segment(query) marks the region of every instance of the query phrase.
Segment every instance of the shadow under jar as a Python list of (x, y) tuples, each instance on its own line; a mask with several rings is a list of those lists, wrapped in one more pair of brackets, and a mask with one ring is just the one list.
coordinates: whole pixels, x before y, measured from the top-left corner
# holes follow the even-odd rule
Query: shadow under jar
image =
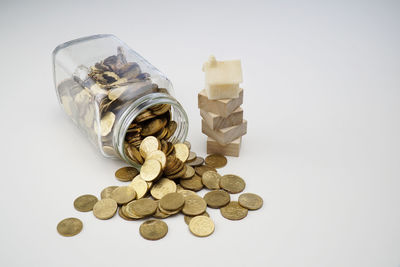
[(141, 142), (146, 136), (154, 136), (160, 141), (161, 149), (167, 153), (171, 148), (173, 143), (184, 142), (188, 132), (188, 119), (186, 113), (180, 104), (173, 96), (173, 86), (167, 77), (124, 43), (113, 35), (96, 35), (81, 38), (61, 44), (53, 52), (53, 65), (54, 81), (58, 99), (65, 112), (105, 157), (119, 158), (139, 169), (144, 160), (136, 155)]

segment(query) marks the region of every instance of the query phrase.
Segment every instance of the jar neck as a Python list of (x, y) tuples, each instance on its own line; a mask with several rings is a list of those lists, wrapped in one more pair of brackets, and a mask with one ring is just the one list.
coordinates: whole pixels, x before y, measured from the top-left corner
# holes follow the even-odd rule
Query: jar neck
[(171, 120), (177, 121), (177, 128), (173, 135), (170, 137), (169, 141), (173, 143), (182, 142), (186, 139), (188, 131), (188, 118), (186, 113), (178, 101), (170, 95), (162, 93), (152, 93), (144, 96), (138, 99), (126, 108), (114, 125), (113, 136), (113, 147), (120, 158), (129, 164), (139, 169), (142, 166), (131, 160), (129, 156), (125, 152), (125, 136), (130, 125), (135, 118), (141, 113), (153, 105), (162, 104), (167, 104), (171, 105)]

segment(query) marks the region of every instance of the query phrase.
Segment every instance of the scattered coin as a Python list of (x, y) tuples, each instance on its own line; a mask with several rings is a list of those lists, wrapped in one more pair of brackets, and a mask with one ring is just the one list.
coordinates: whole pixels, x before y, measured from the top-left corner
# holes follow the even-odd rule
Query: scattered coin
[(76, 218), (66, 218), (59, 222), (57, 226), (57, 230), (59, 234), (66, 237), (70, 237), (80, 233), (83, 227), (82, 221)]
[(145, 217), (137, 214), (136, 214), (133, 208), (134, 203), (138, 200), (133, 200), (127, 204), (122, 206), (122, 212), (128, 217), (134, 220), (137, 220), (142, 218)]
[(157, 208), (157, 202), (152, 199), (148, 198), (144, 198), (132, 202), (131, 206), (134, 213), (138, 215), (139, 216), (148, 216), (154, 214)]
[(215, 228), (214, 223), (211, 218), (210, 218), (206, 216), (196, 216), (190, 220), (189, 227), (190, 231), (195, 235), (199, 237), (205, 237), (211, 235), (214, 231)]
[(119, 208), (118, 209), (118, 215), (123, 219), (129, 221), (133, 221), (136, 219), (129, 218), (131, 217), (126, 216), (123, 210), (123, 207), (125, 210), (126, 206), (124, 205)]
[(226, 191), (220, 190), (215, 190), (209, 192), (204, 195), (204, 199), (209, 207), (214, 208), (220, 208), (227, 205), (230, 201), (230, 196)]
[(88, 195), (82, 195), (75, 199), (74, 204), (75, 209), (82, 212), (86, 212), (91, 211), (98, 200), (95, 196), (87, 194)]
[(161, 219), (168, 218), (170, 215), (163, 212), (162, 212), (158, 207), (156, 211), (153, 215), (154, 219), (155, 218)]
[(118, 204), (117, 206), (117, 202), (113, 199), (109, 198), (105, 198), (105, 199), (100, 200), (94, 205), (93, 209), (93, 213), (96, 218), (104, 220), (108, 219), (114, 216), (117, 210)]
[(119, 204), (125, 204), (131, 201), (136, 198), (136, 193), (134, 189), (132, 187), (126, 186), (121, 186), (112, 191), (111, 196), (111, 198), (117, 202)]
[(107, 198), (111, 198), (111, 195), (112, 191), (116, 189), (117, 188), (119, 187), (117, 186), (111, 186), (104, 188), (101, 192), (101, 199)]
[(227, 164), (227, 160), (225, 156), (217, 154), (210, 154), (212, 155), (208, 155), (205, 159), (205, 164), (206, 164), (215, 168), (219, 168), (223, 167)]
[(221, 215), (227, 219), (232, 220), (240, 220), (246, 217), (248, 213), (248, 210), (245, 208), (239, 205), (240, 204), (236, 201), (232, 201), (227, 205), (225, 206), (220, 209)]
[(189, 162), (195, 160), (197, 156), (195, 152), (190, 151), (189, 156), (187, 160), (187, 162)]
[(132, 167), (125, 167), (118, 169), (115, 173), (115, 177), (119, 180), (123, 182), (125, 182), (132, 181), (134, 177), (136, 177), (139, 173), (139, 172), (136, 168)]
[(176, 155), (175, 156), (183, 162), (184, 162), (188, 159), (189, 155), (189, 151), (188, 147), (184, 144), (183, 143), (179, 143), (174, 145)]
[(161, 208), (165, 210), (167, 210), (174, 211), (179, 209), (183, 206), (185, 201), (183, 195), (175, 192), (176, 193), (170, 193), (166, 194), (163, 198), (161, 198), (159, 203)]
[[(197, 174), (201, 177), (202, 176), (204, 172), (208, 171), (212, 171), (217, 172), (217, 170), (213, 167), (206, 165), (203, 165), (195, 167), (195, 170), (196, 174)], [(189, 163), (188, 163), (189, 165), (191, 164)]]
[(187, 164), (193, 167), (199, 166), (203, 164), (204, 163), (204, 159), (201, 157), (197, 157), (192, 161), (188, 162)]
[(195, 175), (195, 171), (194, 168), (188, 165), (186, 165), (185, 174), (180, 178), (184, 179), (188, 179), (191, 178)]
[(201, 214), (205, 212), (206, 210), (207, 204), (204, 199), (197, 195), (190, 195), (185, 197), (185, 202), (182, 210), (183, 214), (192, 216)]
[(263, 199), (259, 196), (257, 194), (249, 193), (244, 193), (239, 196), (238, 201), (241, 206), (249, 210), (256, 210), (262, 207), (263, 203)]
[(207, 171), (203, 173), (202, 178), (202, 182), (208, 189), (213, 190), (218, 189), (220, 188), (219, 183), (220, 183), (221, 175), (216, 172), (212, 171)]
[(191, 147), (191, 143), (188, 141), (184, 141), (184, 143), (188, 148), (190, 151)]
[(198, 196), (194, 191), (190, 190), (183, 189), (181, 190), (177, 191), (179, 190), (176, 191), (181, 194), (182, 194), (182, 195), (184, 198), (189, 195), (193, 195)]
[(139, 231), (142, 237), (148, 240), (158, 240), (162, 238), (166, 235), (168, 231), (168, 227), (166, 223), (160, 220), (151, 219), (142, 223), (139, 229)]
[(144, 197), (148, 191), (148, 185), (146, 181), (142, 179), (140, 175), (137, 175), (128, 186), (133, 188), (135, 190), (137, 199), (140, 199)]
[[(192, 218), (197, 217), (195, 216), (184, 215), (184, 220), (187, 225), (189, 225), (190, 222)], [(203, 213), (199, 215), (196, 216), (205, 216), (210, 217), (208, 213), (206, 212)]]
[(156, 137), (152, 136), (148, 136), (141, 141), (139, 151), (143, 158), (146, 158), (149, 153), (153, 151), (155, 151), (161, 148), (161, 147), (160, 143)]
[(236, 175), (229, 174), (221, 177), (220, 182), (220, 187), (228, 192), (233, 194), (242, 192), (244, 190), (245, 186), (246, 185), (244, 180), (240, 177)]
[(154, 185), (152, 187), (150, 192), (153, 198), (158, 199), (160, 199), (164, 196), (169, 193), (176, 192), (176, 189), (177, 187), (174, 181), (171, 180), (166, 178), (162, 178)]
[(201, 177), (197, 175), (194, 175), (192, 178), (188, 179), (181, 179), (180, 181), (180, 185), (186, 189), (189, 189), (194, 191), (198, 191), (202, 189), (203, 187), (202, 180), (201, 182)]
[(149, 153), (146, 159), (147, 160), (153, 159), (159, 161), (161, 165), (162, 169), (164, 169), (166, 165), (166, 155), (161, 150), (157, 150)]
[(162, 168), (160, 163), (158, 160), (150, 159), (145, 161), (140, 170), (140, 172), (141, 178), (145, 180), (146, 181), (152, 181), (159, 177), (161, 173)]

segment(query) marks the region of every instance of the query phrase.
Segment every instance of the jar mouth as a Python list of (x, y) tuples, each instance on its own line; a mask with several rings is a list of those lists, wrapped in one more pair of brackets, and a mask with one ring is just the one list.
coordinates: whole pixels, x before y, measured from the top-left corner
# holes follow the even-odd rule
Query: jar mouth
[(112, 143), (114, 149), (120, 158), (137, 169), (140, 169), (141, 165), (133, 161), (125, 152), (125, 137), (128, 129), (133, 120), (141, 113), (150, 107), (159, 104), (167, 104), (171, 105), (171, 120), (177, 121), (178, 126), (175, 132), (168, 140), (173, 143), (182, 142), (186, 139), (188, 132), (188, 118), (186, 113), (180, 103), (170, 95), (163, 93), (155, 93), (143, 96), (132, 103), (121, 115), (119, 119), (114, 126)]

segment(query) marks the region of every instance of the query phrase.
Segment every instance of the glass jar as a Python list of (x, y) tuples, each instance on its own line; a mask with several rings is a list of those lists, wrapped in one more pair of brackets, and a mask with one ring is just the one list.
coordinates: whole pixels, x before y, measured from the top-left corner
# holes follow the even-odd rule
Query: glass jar
[(135, 167), (140, 168), (141, 162), (135, 161), (127, 151), (127, 146), (132, 145), (138, 146), (142, 137), (138, 131), (142, 129), (141, 123), (145, 123), (151, 119), (156, 120), (157, 116), (161, 116), (161, 120), (164, 124), (164, 133), (161, 129), (155, 136), (163, 138), (172, 143), (183, 142), (188, 134), (188, 119), (186, 113), (180, 103), (175, 99), (172, 84), (167, 77), (124, 43), (113, 35), (95, 35), (74, 40), (58, 45), (53, 52), (53, 65), (54, 81), (58, 99), (68, 117), (78, 126), (105, 157), (115, 157), (120, 158)]

